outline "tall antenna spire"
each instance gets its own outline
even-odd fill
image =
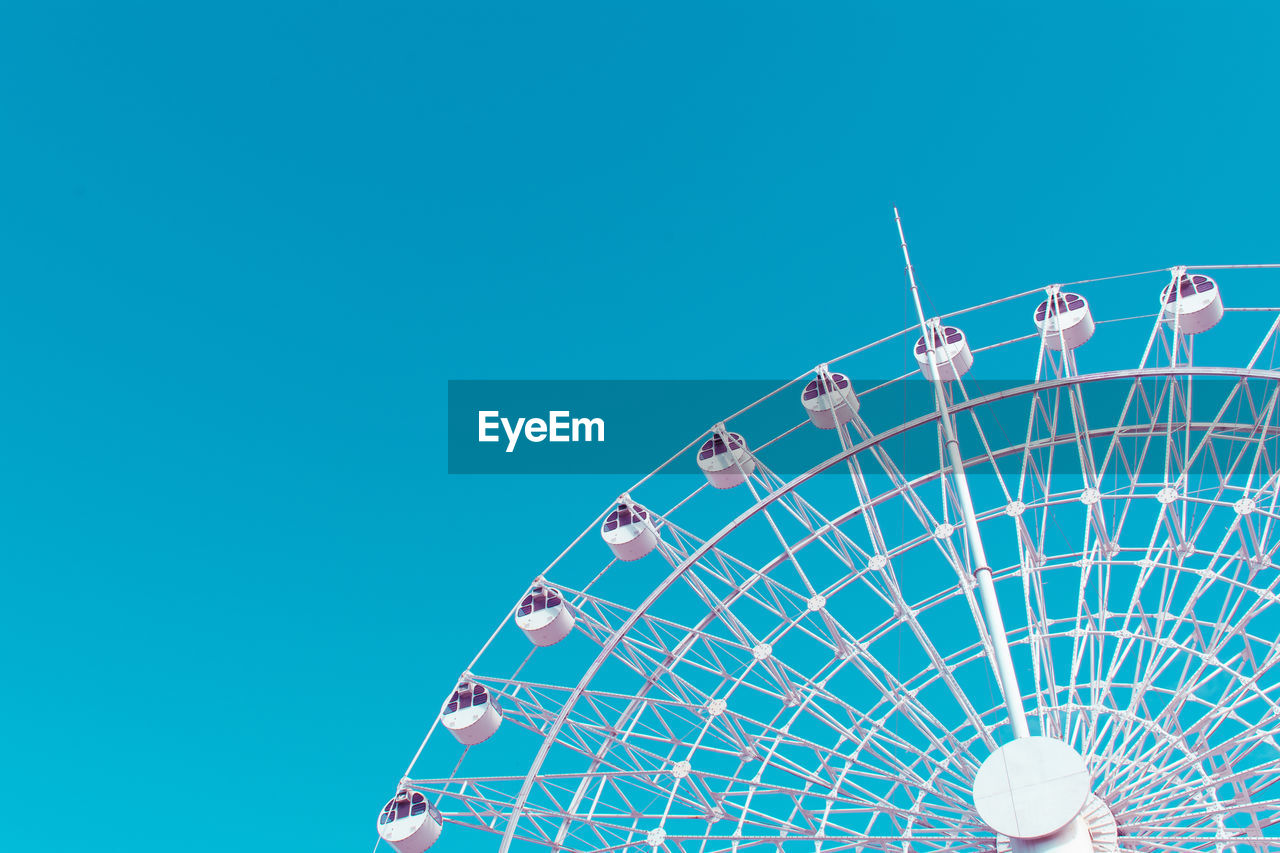
[[[952,417],[948,404],[944,383],[939,371],[936,352],[937,338],[931,333],[923,311],[899,212],[895,206],[894,212],[909,279],[911,291],[925,344],[930,376],[933,383],[937,409],[971,553],[976,566],[974,576],[979,592],[987,632],[991,638],[994,669],[1002,690],[1012,730],[1016,738],[1030,737],[1029,728],[1004,624],[976,517]]]
[[[913,299],[921,329],[922,335],[925,335],[927,340],[927,329],[917,286],[905,236],[899,212],[895,205],[894,213],[906,265],[910,286],[910,291]],[[932,353],[932,347],[929,348]]]

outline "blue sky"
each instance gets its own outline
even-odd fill
[[[458,378],[791,377],[908,319],[891,205],[902,207],[922,283],[940,311],[1045,283],[1188,263],[1276,262],[1276,5],[1252,2],[1209,11],[1198,4],[811,4],[782,13],[770,4],[190,4],[49,2],[5,9],[0,34],[0,357],[6,366],[2,502],[5,779],[0,785],[0,841],[6,849],[60,849],[71,831],[101,850],[368,849],[375,817],[453,677],[524,585],[625,483],[619,478],[451,478],[445,471],[445,381]],[[499,527],[490,514],[509,498],[538,498],[539,516]],[[69,788],[93,792],[77,818],[48,819]],[[1275,301],[1262,283],[1240,303]]]

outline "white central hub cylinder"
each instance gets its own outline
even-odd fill
[[[1017,840],[1044,839],[1063,831],[1062,845],[1040,846],[1014,845],[1014,849],[1036,851],[1089,849],[1086,830],[1083,849],[1071,843],[1070,837],[1076,834],[1072,828],[1090,793],[1091,780],[1083,758],[1070,746],[1061,740],[1037,736],[1017,739],[999,748],[983,764],[974,780],[974,803],[981,818],[998,833]]]

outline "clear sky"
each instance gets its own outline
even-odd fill
[[[787,377],[903,324],[907,317],[891,205],[902,207],[922,283],[939,311],[1046,283],[1183,264],[1277,262],[1276,3],[1013,4],[891,3],[737,4],[320,3],[48,3],[8,4],[0,16],[0,359],[4,366],[0,509],[3,779],[0,783],[0,846],[7,850],[368,850],[376,816],[455,675],[526,583],[625,483],[623,478],[448,477],[444,460],[445,381],[452,378]],[[535,517],[491,517],[504,501],[535,498]],[[1240,304],[1276,301],[1261,285]]]

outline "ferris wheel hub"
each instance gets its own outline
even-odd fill
[[[1070,826],[1080,813],[1090,794],[1091,780],[1086,764],[1078,752],[1063,741],[1048,737],[1037,736],[1017,739],[997,749],[981,766],[974,780],[974,802],[981,819],[999,833],[1013,839],[1036,839],[1052,835]]]

